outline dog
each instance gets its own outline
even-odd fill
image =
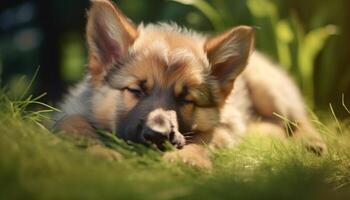
[[[120,139],[148,145],[154,145],[163,151],[165,142],[172,144],[177,150],[164,153],[164,159],[170,161],[181,161],[203,168],[212,168],[208,148],[228,148],[239,142],[242,137],[252,131],[266,133],[283,138],[291,135],[303,138],[308,147],[316,152],[326,152],[326,146],[308,118],[302,98],[297,87],[283,70],[259,52],[254,50],[254,28],[247,26],[239,26],[213,37],[208,37],[188,29],[180,27],[174,23],[142,24],[135,26],[122,12],[118,7],[108,0],[93,0],[88,15],[86,34],[88,49],[88,72],[84,79],[72,89],[61,105],[62,112],[57,116],[56,129],[86,137],[96,138],[96,130],[115,132]],[[286,130],[286,123],[290,128]]]

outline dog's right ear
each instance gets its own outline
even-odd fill
[[[113,4],[107,0],[92,0],[92,6],[88,13],[87,33],[87,38],[89,58],[89,71],[93,79],[101,80],[109,69],[112,63],[116,62],[128,53],[128,48],[132,45],[138,34],[137,29],[131,21]]]

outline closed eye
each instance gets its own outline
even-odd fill
[[[143,91],[141,89],[131,88],[128,87],[124,89],[128,90],[127,91],[133,94],[137,97],[139,98],[145,95]]]
[[[189,88],[185,86],[186,87],[183,87],[182,91],[179,95],[178,98],[178,102],[182,105],[188,105],[193,104],[195,103],[191,97],[190,98],[189,92]]]
[[[194,104],[195,102],[193,100],[187,99],[180,99],[180,103],[183,105]]]

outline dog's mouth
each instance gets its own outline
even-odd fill
[[[183,147],[186,143],[185,137],[180,133],[177,131],[171,131],[170,133],[166,134],[151,129],[147,127],[148,128],[143,129],[141,133],[141,136],[147,145],[152,145],[152,144],[156,145],[157,148],[163,151],[166,150],[167,143],[172,145],[176,148],[179,149],[183,148]]]
[[[170,129],[170,131],[168,132],[160,131],[159,129],[157,130],[151,129],[153,128],[148,127],[144,124],[140,124],[135,128],[137,129],[130,129],[126,128],[126,131],[124,128],[124,131],[120,130],[120,133],[125,133],[118,136],[127,141],[129,141],[137,143],[142,144],[149,147],[154,146],[159,149],[159,150],[164,151],[168,149],[172,146],[178,149],[180,149],[184,147],[187,142],[186,138],[188,138],[188,136],[182,134],[178,131],[174,129]]]
[[[189,136],[180,132],[176,112],[173,110],[165,110],[161,108],[156,108],[158,109],[153,110],[143,117],[136,120],[133,120],[134,117],[127,117],[123,118],[122,123],[118,123],[117,129],[120,134],[118,135],[125,140],[128,140],[132,142],[143,144],[147,146],[155,146],[159,149],[163,151],[170,148],[172,146],[178,149],[180,149],[184,147],[187,141],[187,137],[190,140]]]

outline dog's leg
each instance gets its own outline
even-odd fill
[[[249,124],[247,132],[250,133],[265,135],[271,136],[275,138],[286,138],[285,129],[282,127],[274,123],[266,121],[257,121]]]
[[[87,152],[97,157],[107,160],[119,160],[123,158],[123,156],[119,153],[118,152],[104,146],[101,141],[98,140],[98,136],[95,129],[85,117],[78,115],[72,115],[74,116],[70,116],[63,119],[59,122],[58,123],[55,128],[59,131],[59,134],[70,134],[74,137],[78,137],[86,139],[92,144],[87,147]]]
[[[310,121],[309,121],[303,100],[299,91],[295,85],[284,72],[280,71],[277,66],[275,66],[259,54],[255,54],[251,61],[250,65],[244,75],[246,81],[249,89],[253,105],[256,111],[263,119],[267,119],[282,127],[287,123],[291,126],[290,131],[284,134],[290,133],[293,136],[302,138],[305,142],[307,147],[318,154],[326,151],[326,147],[321,137],[315,129]]]
[[[307,149],[319,155],[323,153],[327,152],[327,147],[319,134],[315,129],[314,127],[308,119],[304,119],[298,123],[294,133],[295,137],[300,137],[304,142]]]
[[[164,159],[168,161],[179,161],[189,165],[203,169],[212,169],[212,164],[209,153],[209,149],[216,150],[214,149],[219,149],[232,147],[234,143],[238,141],[233,139],[232,135],[232,131],[228,126],[224,124],[220,124],[210,131],[202,133],[199,133],[190,139],[191,144],[185,145],[183,149],[175,151],[164,153]]]
[[[80,137],[84,137],[90,139],[96,139],[99,137],[98,136],[95,129],[85,117],[78,115],[71,115],[73,116],[69,116],[62,119],[56,124],[55,129],[58,131],[66,133],[73,134],[76,136]]]
[[[193,143],[194,144],[189,144],[184,146],[183,149],[178,150],[169,152],[167,152],[163,155],[163,159],[164,159],[169,162],[182,162],[188,165],[202,169],[211,169],[212,167],[212,162],[211,162],[208,150],[201,144]]]
[[[305,143],[307,148],[319,154],[326,151],[326,147],[321,137],[310,122],[304,109],[301,105],[303,105],[302,101],[299,102],[285,103],[279,99],[281,94],[273,94],[269,93],[269,88],[264,88],[261,84],[259,87],[255,87],[251,90],[252,100],[254,104],[256,111],[265,118],[276,123],[265,121],[260,125],[265,127],[270,126],[270,131],[276,129],[275,125],[278,125],[286,130],[285,135],[289,135],[303,139]],[[290,129],[283,127],[286,125],[290,126]],[[282,135],[279,132],[278,135]],[[270,123],[270,125],[266,124]]]

